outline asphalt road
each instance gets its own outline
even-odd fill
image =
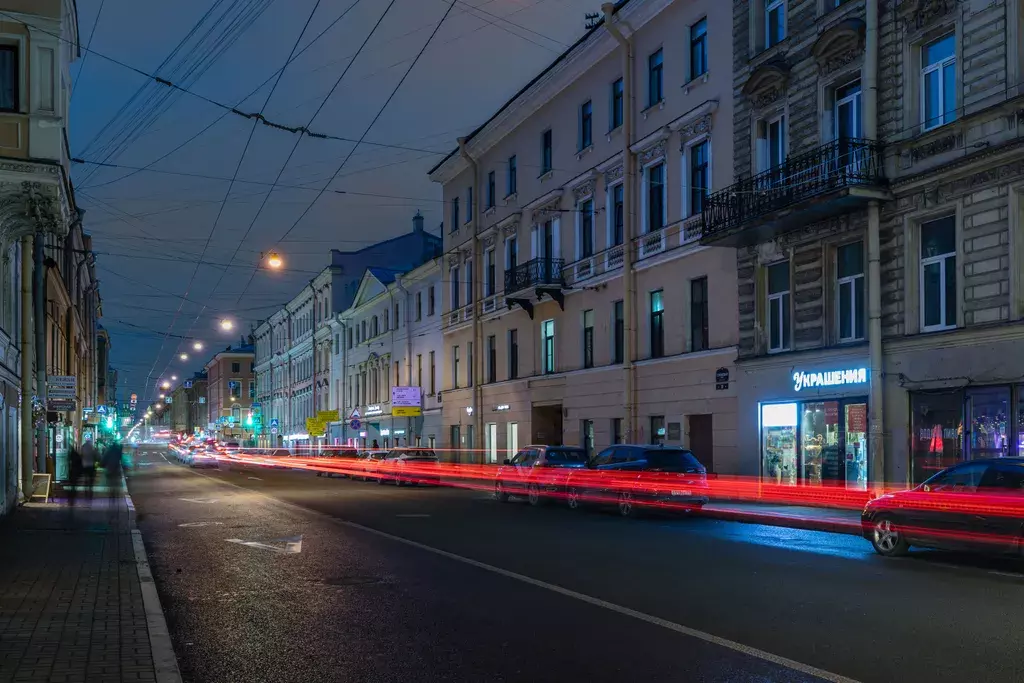
[[[1024,681],[1019,639],[1024,630],[1024,567],[1010,561],[924,550],[898,561],[880,558],[858,537],[697,518],[624,520],[610,514],[497,503],[487,493],[441,488],[398,488],[280,469],[248,468],[190,471],[160,449],[143,447],[129,486],[185,681],[895,681]]]

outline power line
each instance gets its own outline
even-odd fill
[[[95,20],[86,43],[86,50],[91,46],[94,35],[100,22],[105,4],[105,0],[101,0]],[[69,104],[72,100],[77,89],[77,85],[82,76],[87,59],[89,55],[88,50],[83,57],[78,72],[77,77],[72,83],[69,98]]]

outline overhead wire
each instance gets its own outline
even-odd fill
[[[89,55],[88,48],[91,45],[102,16],[105,5],[105,0],[100,0],[100,4],[91,30],[86,42],[86,46],[87,50],[79,66],[77,76],[72,82],[69,95],[69,103],[73,101],[74,95],[77,89],[77,84],[81,79]]]

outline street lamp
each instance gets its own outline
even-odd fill
[[[161,388],[165,389],[169,389],[171,385],[170,386],[170,382],[165,380],[161,385]]]
[[[161,393],[159,396],[160,399],[165,399],[165,394]]]
[[[162,410],[163,408],[163,404],[159,403],[158,403],[154,406],[156,410]]]
[[[193,343],[192,348],[196,351],[200,351],[203,349],[203,345],[201,341],[197,341]]]
[[[220,322],[220,326],[222,330],[229,331],[233,328],[233,322],[229,319],[224,318]]]
[[[279,254],[275,251],[270,251],[266,256],[266,263],[269,268],[276,270],[281,268],[283,264],[283,261]]]
[[[188,356],[186,353],[182,353],[179,355],[179,359],[182,361],[186,361],[188,360]]]
[[[176,375],[172,375],[171,378],[172,381],[177,381],[178,377]]]

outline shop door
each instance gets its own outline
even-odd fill
[[[486,426],[486,438],[487,463],[497,463],[497,423],[488,423]]]
[[[867,426],[867,404],[862,402],[847,402],[843,404],[844,420],[844,455],[846,488],[856,490],[867,490],[868,455]]]
[[[713,416],[709,414],[688,415],[689,427],[689,449],[710,474],[714,472],[713,435]]]

